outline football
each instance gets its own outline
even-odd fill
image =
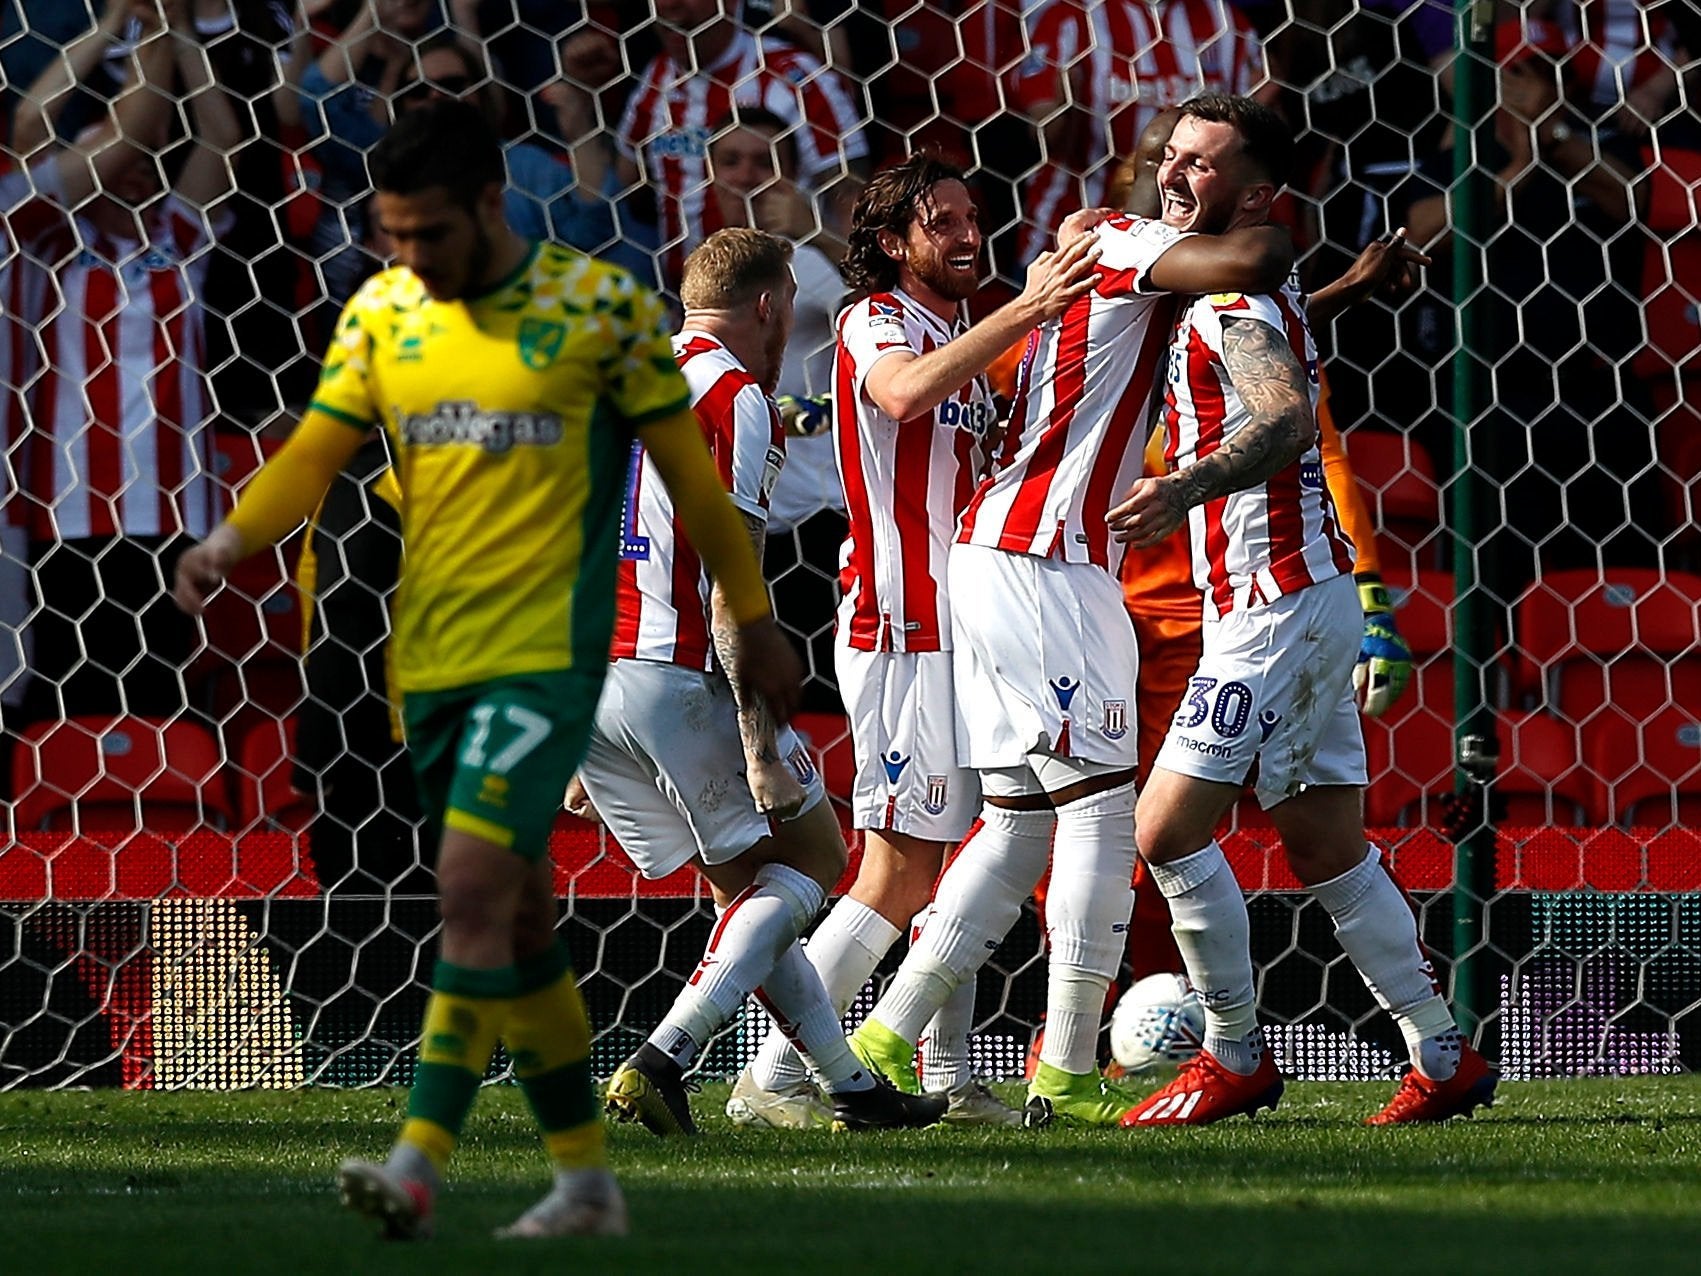
[[[1109,1033],[1112,1056],[1129,1073],[1139,1073],[1165,1067],[1173,1067],[1196,1055],[1201,1048],[1205,1021],[1201,1003],[1184,975],[1161,972],[1139,980],[1126,991],[1112,1012]]]

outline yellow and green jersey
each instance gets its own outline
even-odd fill
[[[394,617],[395,677],[403,692],[435,691],[507,675],[593,666],[606,662],[611,633],[621,502],[634,428],[687,409],[689,392],[671,353],[662,302],[623,271],[567,249],[544,244],[496,288],[468,301],[436,302],[405,267],[385,271],[368,282],[344,309],[312,406],[355,427],[382,426],[390,435],[403,494],[402,525],[405,561]]]

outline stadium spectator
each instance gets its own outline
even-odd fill
[[[1106,183],[1118,157],[1133,154],[1137,138],[1157,112],[1202,91],[1269,94],[1261,44],[1249,21],[1224,0],[1045,0],[1031,15],[1030,51],[1009,77],[1010,100],[1039,133],[1042,163],[1026,182],[1023,231],[1017,261],[1025,264],[1052,240],[1064,217],[1077,209],[1103,206]]]
[[[774,623],[742,522],[720,486],[662,329],[662,306],[625,274],[562,248],[519,240],[501,219],[504,172],[499,140],[476,107],[447,101],[404,116],[373,151],[373,176],[381,217],[403,263],[370,281],[348,308],[309,411],[289,441],[254,477],[230,517],[178,562],[176,596],[196,612],[237,563],[301,523],[374,426],[383,425],[400,454],[407,567],[397,604],[396,667],[415,769],[433,833],[444,931],[409,1114],[386,1165],[349,1160],[339,1173],[343,1202],[400,1237],[430,1233],[433,1199],[499,1036],[507,1041],[556,1169],[554,1188],[506,1230],[506,1236],[624,1234],[627,1212],[607,1162],[589,1071],[590,1023],[555,925],[558,908],[547,863],[548,834],[587,737],[610,646],[618,500],[634,433],[658,464],[692,540],[731,600],[740,635],[740,694],[761,695],[783,721],[796,703],[800,664]]]
[[[815,200],[817,221],[829,235],[842,230],[866,167],[867,147],[861,128],[862,111],[840,77],[809,55],[773,37],[752,35],[727,14],[727,0],[655,0],[662,51],[645,66],[612,135],[601,129],[593,99],[599,90],[616,79],[622,62],[619,43],[594,27],[571,36],[562,47],[562,93],[575,99],[574,116],[585,131],[570,139],[584,186],[611,196],[630,191],[642,178],[656,190],[663,283],[675,288],[685,253],[719,225],[719,210],[708,189],[706,154],[711,125],[737,105],[761,105],[785,120],[798,148],[800,182]],[[600,166],[587,152],[591,146],[614,147],[612,162],[606,156]]]
[[[1488,418],[1473,430],[1474,462],[1497,485],[1506,515],[1482,552],[1484,585],[1508,608],[1542,568],[1654,563],[1665,535],[1645,387],[1626,375],[1643,330],[1638,236],[1624,233],[1623,203],[1604,207],[1585,184],[1575,184],[1554,158],[1600,147],[1634,168],[1640,162],[1633,139],[1600,136],[1573,103],[1561,60],[1569,47],[1563,34],[1548,24],[1505,22],[1498,29],[1499,101],[1489,223],[1484,355],[1494,368],[1494,395]],[[1411,229],[1411,242],[1450,260],[1431,272],[1431,282],[1449,278],[1451,245],[1447,197],[1433,194],[1389,215]],[[1439,333],[1450,334],[1454,321],[1450,300],[1431,291],[1416,300]],[[1424,174],[1439,190],[1451,182],[1450,148],[1424,162]],[[1451,444],[1451,431],[1426,440],[1432,456],[1446,456]]]
[[[1697,14],[1695,5],[1661,0],[1537,0],[1524,9],[1528,17],[1551,20],[1564,35],[1567,48],[1567,73],[1578,87],[1573,100],[1578,109],[1609,128],[1641,139],[1669,118],[1679,105],[1680,68],[1696,55]]]
[[[163,591],[185,538],[206,534],[212,517],[203,431],[211,415],[205,384],[201,295],[209,244],[230,225],[221,205],[230,190],[229,152],[241,141],[238,120],[194,38],[186,0],[172,0],[144,34],[133,56],[136,69],[108,124],[90,126],[72,144],[0,179],[0,215],[10,256],[4,268],[6,340],[0,342],[7,391],[8,443],[20,499],[7,503],[27,524],[34,589],[32,681],[25,714],[172,714],[185,704],[180,670],[190,652],[193,631]],[[155,156],[163,147],[178,75],[186,86],[193,143],[170,188],[162,187]]]
[[[816,226],[808,200],[796,188],[796,147],[783,119],[761,107],[747,107],[717,122],[708,151],[714,198],[725,226],[751,226],[777,234],[795,244],[791,266],[798,282],[793,328],[776,390],[788,431],[787,461],[770,498],[764,566],[780,620],[806,644],[810,674],[805,686],[805,709],[831,713],[842,707],[833,677],[832,638],[838,553],[846,532],[844,500],[829,432],[835,322],[847,291],[835,264],[815,245],[798,242],[812,234]]]

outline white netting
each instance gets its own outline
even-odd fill
[[[1434,0],[867,0],[723,0],[744,24],[725,29],[717,0],[607,4],[506,0],[171,0],[208,56],[155,49],[146,4],[18,0],[0,30],[13,142],[3,182],[6,458],[0,637],[12,836],[0,849],[0,1084],[286,1085],[406,1079],[423,1004],[434,915],[413,832],[417,814],[405,754],[392,737],[383,645],[400,547],[377,444],[340,482],[310,543],[316,604],[303,673],[302,536],[245,566],[197,630],[160,597],[184,531],[202,533],[306,402],[336,309],[378,259],[362,157],[394,112],[429,94],[476,95],[510,137],[510,219],[666,282],[694,228],[749,215],[832,252],[858,178],[913,146],[933,146],[972,170],[995,273],[981,301],[1009,296],[1027,235],[1048,233],[1071,199],[1094,198],[1152,110],[1205,86],[1257,92],[1293,121],[1303,164],[1283,207],[1312,287],[1337,276],[1370,238],[1403,224],[1438,257],[1415,294],[1372,300],[1321,333],[1333,400],[1417,669],[1405,699],[1366,731],[1374,779],[1366,802],[1439,952],[1451,950],[1453,783],[1453,550],[1460,492],[1451,360],[1460,338],[1449,283],[1454,20]],[[1512,1076],[1675,1070],[1701,1061],[1701,619],[1692,495],[1700,464],[1701,149],[1684,75],[1701,38],[1692,6],[1613,0],[1500,4],[1484,305],[1492,406],[1469,426],[1489,531],[1470,547],[1497,635],[1487,678],[1501,749],[1487,810],[1500,824],[1494,886],[1476,953],[1490,972],[1482,1040]],[[653,1026],[698,958],[711,918],[706,891],[686,876],[645,885],[597,830],[563,818],[554,847],[565,920],[607,1069]],[[1403,1052],[1314,906],[1297,894],[1265,823],[1245,813],[1223,841],[1252,898],[1262,1008],[1285,1070],[1303,1076],[1387,1076]],[[767,552],[781,619],[809,649],[812,677],[800,722],[842,807],[852,762],[830,660],[836,555],[844,524],[824,442],[799,442]],[[1017,1073],[1044,1006],[1044,955],[1031,908],[980,981],[976,1065],[997,1076]],[[718,192],[690,179],[728,111],[732,95],[781,117],[766,169]],[[829,268],[805,279],[786,394],[822,394],[836,283]],[[153,175],[186,200],[150,214],[143,246],[124,200]],[[751,1010],[706,1060],[719,1073],[747,1057],[766,1020]],[[1162,936],[1136,926],[1133,974],[1164,964]],[[99,126],[110,100],[131,131],[139,166]],[[672,50],[675,104],[658,103],[649,73]],[[734,65],[720,53],[749,30],[762,36]],[[194,93],[204,65],[230,113]],[[233,181],[237,192],[208,220],[195,210]],[[606,145],[624,127],[637,150]]]

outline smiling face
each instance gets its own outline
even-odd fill
[[[900,264],[900,285],[907,291],[915,291],[918,284],[954,304],[974,296],[980,286],[982,235],[978,223],[978,211],[964,183],[952,179],[935,184],[926,196],[917,202],[913,219],[903,240],[888,232],[882,232],[883,247]]]
[[[1226,232],[1245,211],[1259,184],[1259,175],[1244,151],[1244,143],[1234,125],[1183,116],[1176,124],[1164,151],[1157,179],[1162,201],[1162,221],[1177,229],[1214,233]]]
[[[724,224],[736,226],[753,224],[750,200],[773,183],[779,175],[775,141],[770,130],[753,127],[728,128],[709,147],[709,166],[714,194]]]

